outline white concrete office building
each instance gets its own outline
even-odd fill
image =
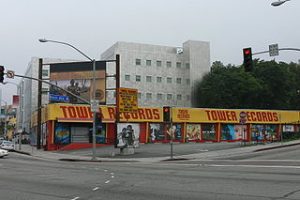
[[[22,78],[18,85],[18,94],[20,97],[19,107],[17,113],[17,130],[24,130],[27,132],[31,132],[32,114],[38,110],[38,83],[37,81],[25,78]],[[39,62],[39,58],[33,57],[29,63],[27,68],[24,74],[27,77],[38,78]],[[49,64],[52,63],[66,62],[70,62],[70,60],[66,60],[54,58],[43,58],[42,79],[47,80],[49,79]],[[49,89],[49,85],[42,83],[42,107],[49,103],[49,97],[48,93]]]
[[[175,47],[155,45],[124,42],[118,42],[104,52],[101,56],[101,60],[108,60],[115,59],[116,54],[120,54],[120,87],[137,88],[139,93],[139,106],[147,106],[151,107],[169,105],[167,106],[188,107],[193,107],[193,95],[195,83],[200,80],[204,74],[210,71],[210,47],[209,42],[197,41],[190,40],[183,43],[182,47]],[[107,94],[107,103],[114,103],[114,92],[112,91]],[[112,64],[107,67],[107,72],[110,74],[115,74],[115,68]],[[113,87],[113,81],[107,81],[107,87]]]
[[[116,43],[101,55],[101,60],[114,60],[116,55],[119,54],[121,59],[120,87],[137,88],[139,92],[139,106],[159,107],[165,105],[183,107],[192,107],[193,89],[196,82],[206,73],[210,71],[210,49],[209,42],[195,41],[187,41],[180,47],[170,47],[166,46],[121,42]],[[17,115],[18,115],[18,130],[30,131],[32,113],[38,110],[38,82],[23,78],[20,82],[18,88],[18,93],[20,96],[20,103]],[[72,62],[72,60],[57,59],[49,58],[43,58],[43,64],[42,76],[44,80],[49,80],[49,64],[53,63]],[[38,74],[39,58],[33,57],[26,70],[24,75],[29,77],[38,78]],[[42,106],[49,103],[48,91],[50,86],[42,83]],[[108,90],[106,104],[115,104],[115,92]],[[115,74],[115,63],[110,61],[107,65],[107,74]],[[107,78],[106,88],[115,88],[115,80],[111,78]]]

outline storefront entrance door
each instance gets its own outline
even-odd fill
[[[89,143],[89,127],[83,126],[72,126],[71,129],[71,142],[74,143]]]

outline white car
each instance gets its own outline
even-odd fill
[[[3,158],[4,156],[8,156],[8,151],[3,149],[0,149],[0,158]]]
[[[0,146],[1,149],[8,150],[14,150],[14,145],[11,141],[7,141],[6,140],[2,141],[2,142]]]

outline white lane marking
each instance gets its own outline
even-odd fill
[[[76,197],[72,199],[70,200],[76,200],[80,198],[81,197]]]
[[[93,191],[95,191],[99,189],[99,187],[95,187],[94,189],[93,187]]]
[[[110,182],[110,180],[108,180],[104,183],[106,184]]]
[[[281,168],[296,169],[300,169],[300,166],[288,166],[272,165],[274,166],[270,165],[226,165],[210,164],[205,164],[205,166],[218,167],[243,167],[258,168]]]
[[[104,170],[104,172],[107,172],[109,170]]]

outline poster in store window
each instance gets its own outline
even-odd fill
[[[203,137],[203,140],[207,140],[209,141],[216,140],[216,137],[215,124],[202,124],[201,128]]]
[[[164,136],[163,128],[162,124],[156,123],[151,123],[150,125],[149,142],[162,141],[165,139],[165,134]]]
[[[134,123],[119,123],[117,126],[117,132],[118,130],[117,139],[117,147],[121,148],[125,148],[129,146],[138,147],[139,147],[140,126],[140,124]]]
[[[186,139],[189,141],[201,140],[201,125],[199,124],[187,124],[186,129],[187,127],[186,134]]]
[[[263,140],[264,141],[269,141],[278,140],[276,132],[277,126],[278,125],[261,125],[255,124],[253,125],[252,126],[251,132],[252,140],[254,141],[258,140],[259,141]]]
[[[56,123],[55,130],[55,144],[69,144],[70,142],[70,127],[67,125],[63,123]]]
[[[244,137],[245,139],[246,135],[246,126],[244,125],[225,124],[222,124],[221,135],[221,140],[238,140]]]
[[[166,138],[167,140],[171,140],[172,136],[174,140],[180,140],[182,136],[182,125],[180,124],[172,124],[172,127],[170,124],[166,124],[164,129],[166,133]]]

